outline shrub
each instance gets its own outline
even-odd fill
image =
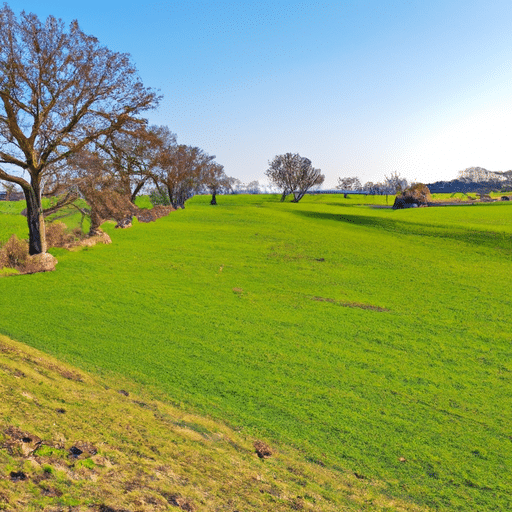
[[[6,276],[18,273],[23,274],[28,274],[40,272],[54,271],[57,261],[54,256],[48,253],[39,254],[31,256],[29,254],[29,245],[27,241],[18,239],[16,235],[12,235],[7,242],[0,249],[0,269],[12,269],[12,271],[2,271],[1,275]]]
[[[18,239],[16,235],[13,234],[0,250],[0,268],[6,267],[21,270],[23,269],[29,256],[28,244],[27,241]]]
[[[415,183],[405,190],[403,194],[406,198],[411,198],[422,204],[425,204],[431,201],[431,196],[429,188],[425,184],[419,183]]]
[[[416,183],[405,189],[402,193],[395,198],[395,202],[393,206],[394,209],[408,208],[414,206],[427,205],[431,200],[431,196],[430,191],[427,186],[421,183]]]
[[[71,233],[66,233],[67,227],[64,223],[60,222],[54,222],[46,225],[46,241],[48,247],[65,247],[79,239],[83,238],[83,234],[80,227],[75,228]]]

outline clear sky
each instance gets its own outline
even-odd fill
[[[23,10],[36,13],[41,19],[51,14],[69,23],[76,18],[83,30],[114,51],[130,53],[145,84],[159,90],[165,96],[158,110],[149,114],[149,123],[166,125],[178,135],[178,142],[203,148],[225,166],[226,173],[245,182],[263,178],[269,162],[275,155],[290,152],[307,156],[326,176],[325,187],[334,186],[338,176],[359,176],[362,181],[380,181],[395,170],[411,180],[427,182],[455,178],[458,170],[477,165],[497,172],[512,169],[512,43],[509,35],[512,24],[512,2],[508,0],[446,0],[302,2],[280,1],[266,2],[90,0],[13,0],[7,2],[17,15]]]

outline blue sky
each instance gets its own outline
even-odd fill
[[[165,96],[158,110],[148,115],[151,124],[165,124],[178,135],[178,142],[201,147],[225,166],[226,173],[243,181],[262,180],[269,161],[277,154],[295,151],[308,158],[326,175],[326,186],[334,186],[338,176],[359,176],[362,181],[380,181],[395,170],[410,179],[426,182],[456,177],[457,171],[476,165],[495,171],[512,169],[512,46],[509,35],[512,24],[512,2],[499,0],[490,2],[466,0],[420,1],[274,2],[121,1],[17,0],[8,2],[17,15],[22,9],[44,18],[50,13],[68,23],[77,18],[83,30],[113,50],[131,54],[145,85],[158,89]]]

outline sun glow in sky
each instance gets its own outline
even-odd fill
[[[335,186],[338,176],[359,176],[362,181],[381,181],[394,170],[411,180],[427,182],[455,178],[458,170],[477,165],[497,172],[511,169],[512,111],[512,46],[509,35],[512,22],[511,0],[480,1],[464,0],[293,2],[288,1],[256,2],[93,0],[78,3],[61,0],[16,0],[7,2],[17,15],[23,10],[37,14],[42,20],[50,13],[68,23],[77,18],[83,30],[114,51],[130,53],[145,84],[159,90],[165,96],[159,108],[147,116],[151,124],[165,124],[178,135],[178,142],[203,148],[225,166],[226,173],[245,182],[263,178],[268,162],[277,154],[296,152],[309,158],[326,176],[325,187]]]

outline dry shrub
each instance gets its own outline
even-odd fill
[[[27,241],[18,239],[16,235],[13,234],[5,244],[0,248],[0,268],[4,268],[4,267],[16,269],[22,271],[24,268],[29,255],[28,245]]]
[[[403,191],[401,195],[397,195],[392,209],[398,209],[407,208],[415,206],[425,206],[432,200],[430,192],[427,186],[421,183],[415,183]]]
[[[0,268],[9,268],[17,270],[21,274],[28,274],[40,272],[54,271],[57,261],[55,257],[48,253],[37,254],[32,256],[29,255],[29,245],[27,241],[18,239],[16,235],[12,235],[8,241],[0,250]]]
[[[415,183],[405,190],[403,194],[406,198],[410,197],[411,198],[422,204],[425,204],[431,201],[431,196],[429,188],[425,184],[419,183]]]
[[[85,238],[85,234],[83,232],[81,227],[80,226],[76,226],[71,232],[71,233],[75,239],[80,240],[84,238]]]
[[[272,450],[269,446],[269,445],[262,441],[258,440],[254,442],[254,447],[259,458],[264,459],[271,457],[273,454]]]
[[[80,240],[84,236],[80,227],[75,228],[71,233],[67,233],[67,226],[61,222],[54,222],[46,225],[46,241],[48,247],[66,247],[74,243],[77,239]]]

